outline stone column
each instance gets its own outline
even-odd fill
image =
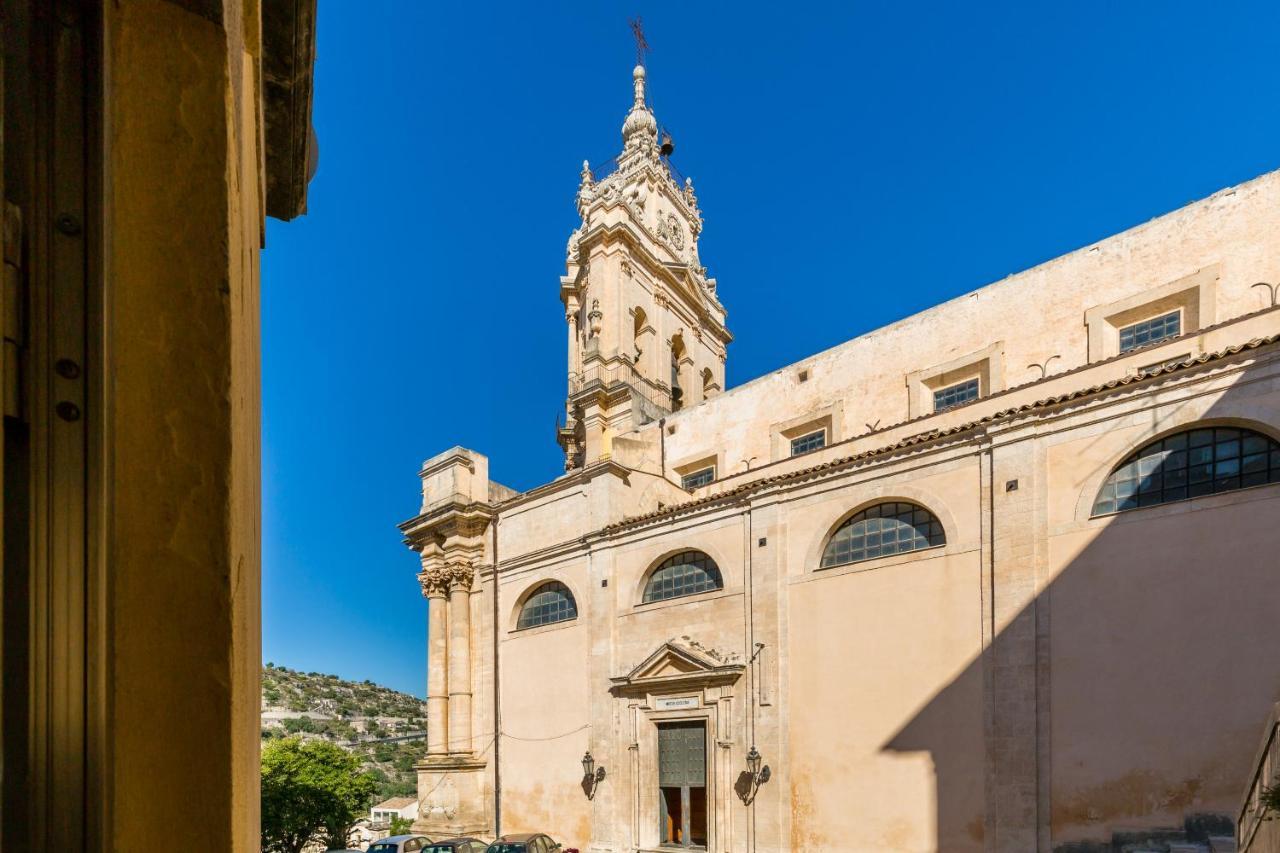
[[[450,577],[448,660],[448,748],[450,753],[468,753],[472,752],[471,733],[471,718],[470,603],[470,590],[473,578],[473,571],[470,566],[453,566]]]
[[[423,572],[421,579],[424,594],[428,601],[428,669],[427,696],[428,730],[427,734],[428,756],[445,755],[448,750],[449,705],[448,688],[446,614],[448,577],[437,570]]]
[[[566,313],[568,341],[568,353],[570,373],[573,374],[581,369],[578,341],[577,307],[575,301],[572,307]],[[570,388],[571,395],[574,389]]]

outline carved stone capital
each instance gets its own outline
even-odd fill
[[[448,567],[449,579],[449,586],[451,590],[469,592],[472,586],[475,572],[473,566],[469,564],[455,564]]]
[[[419,572],[418,577],[424,597],[439,596],[446,596],[452,579],[452,574],[447,567],[434,565]]]

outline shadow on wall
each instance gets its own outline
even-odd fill
[[[888,752],[930,752],[935,771],[938,850],[1109,851],[1126,841],[1232,834],[1231,820],[1250,770],[1258,720],[1280,696],[1280,643],[1275,641],[1280,590],[1276,569],[1280,543],[1280,484],[1119,512],[1097,521],[1050,530],[1042,570],[1053,580],[1029,602],[1002,604],[1017,586],[1007,579],[1031,577],[1030,558],[1014,556],[1000,536],[1002,513],[1014,514],[1031,500],[1034,489],[1006,493],[999,446],[994,455],[994,571],[987,553],[981,571],[986,590],[994,573],[995,618],[984,605],[984,622],[1001,626],[987,647],[882,747]],[[1204,462],[1204,451],[1174,442],[1158,449],[1161,458],[1136,463],[1137,479],[1147,485],[1135,502],[1150,503],[1155,489],[1187,489],[1202,481],[1207,463],[1226,488],[1246,455],[1239,440],[1226,431],[1193,440],[1217,452],[1217,461]],[[1249,428],[1280,439],[1280,402],[1246,372],[1196,423]],[[975,767],[973,744],[956,743],[953,720],[976,714],[980,696],[986,747],[986,767]],[[1280,456],[1269,456],[1267,474],[1275,484]],[[1105,464],[1108,469],[1127,461],[1123,449]],[[1171,434],[1155,432],[1154,427],[1138,446]],[[1103,470],[1080,488],[1095,489]],[[1110,431],[1088,441],[1109,443]]]

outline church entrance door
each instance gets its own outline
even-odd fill
[[[706,725],[703,720],[658,724],[658,754],[661,820],[660,837],[662,846],[705,848],[707,844],[706,747]]]

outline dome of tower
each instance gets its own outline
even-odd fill
[[[624,141],[628,142],[636,135],[643,134],[656,140],[657,132],[657,122],[651,111],[645,106],[635,106],[627,115],[622,130]]]

